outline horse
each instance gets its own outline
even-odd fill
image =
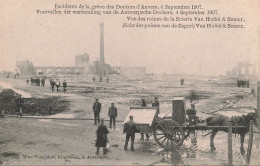
[[[38,78],[31,78],[31,85],[41,86],[40,85],[40,79]]]
[[[240,148],[240,152],[242,155],[245,154],[244,146],[243,146],[245,134],[248,133],[249,129],[249,126],[250,120],[256,121],[256,114],[254,113],[248,113],[247,115],[237,116],[233,116],[230,118],[226,116],[221,115],[217,115],[209,117],[206,120],[207,125],[210,126],[228,126],[229,121],[231,121],[233,127],[234,126],[245,126],[245,128],[235,128],[233,131],[232,129],[232,133],[239,134],[240,134],[240,142],[241,144]],[[216,150],[215,146],[214,145],[214,138],[217,133],[220,129],[213,129],[210,138],[210,146],[212,151]],[[226,129],[222,129],[222,131],[227,132],[228,132],[228,128]]]

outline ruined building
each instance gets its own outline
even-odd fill
[[[232,70],[230,71],[226,71],[226,77],[241,78],[246,78],[255,77],[256,75],[256,65],[251,63],[247,61],[242,61],[244,62],[238,62],[236,66],[237,67],[232,68]]]
[[[31,75],[36,73],[35,68],[33,64],[33,63],[28,60],[24,60],[26,61],[16,61],[16,67],[20,70],[21,74],[26,75]]]

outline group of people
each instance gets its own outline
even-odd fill
[[[94,124],[92,125],[96,125],[100,123],[100,119],[101,103],[99,101],[98,97],[96,100],[95,98],[95,103],[94,103],[92,108],[94,113]],[[113,127],[115,131],[116,125],[117,109],[114,104],[115,103],[111,103],[111,107],[109,107],[108,114],[108,115],[110,119],[110,128],[112,128],[112,124],[113,122]]]
[[[28,86],[30,81],[32,82],[31,83],[31,85],[41,86],[44,87],[45,85],[45,78],[30,78],[30,80],[29,79],[28,77],[26,81]],[[58,93],[59,89],[60,85],[61,87],[60,82],[57,78],[56,81],[53,79],[48,80],[50,81],[50,85],[53,93],[55,86],[57,90]],[[67,91],[66,87],[67,89],[67,83],[65,79],[62,84],[63,88],[63,91],[65,92]]]
[[[96,82],[96,77],[95,76],[92,78],[94,84],[95,80]],[[102,82],[102,76],[100,76],[99,79],[100,82]],[[109,83],[109,77],[107,77],[106,80],[107,83]]]
[[[56,81],[54,79],[50,79],[50,83],[52,91],[53,92],[56,85],[57,93],[59,90],[59,88],[61,85],[60,86],[60,82],[57,78]],[[64,80],[62,85],[63,87],[63,91],[66,92],[67,91],[66,87],[67,89],[67,84],[66,80]]]
[[[128,149],[128,144],[130,138],[131,140],[131,151],[134,151],[134,146],[135,134],[137,131],[135,123],[133,119],[134,118],[133,116],[129,116],[129,121],[127,121],[124,125],[123,134],[126,134],[126,138],[124,147],[124,151]],[[104,124],[104,120],[102,117],[101,122],[96,132],[97,135],[96,144],[95,144],[97,148],[96,154],[99,154],[99,151],[100,147],[103,147],[103,154],[106,154],[106,148],[108,141],[107,134],[110,132]],[[118,114],[117,109],[114,104],[115,103],[111,103],[111,105],[108,110],[108,115],[110,119],[110,123],[109,128],[111,129],[113,123],[113,127],[115,131],[116,125],[116,118]],[[94,125],[96,125],[100,123],[100,119],[101,103],[100,103],[98,98],[96,98],[92,108],[94,113]],[[157,97],[155,97],[151,107],[157,107],[157,112],[159,115],[159,106],[160,104]],[[143,107],[147,107],[145,99],[142,99],[141,106]],[[145,134],[141,133],[141,140],[144,140],[144,135]],[[146,139],[149,140],[149,136],[150,135],[146,134]]]
[[[237,87],[245,87],[249,88],[249,80],[244,80],[240,79],[238,80],[237,81]]]
[[[30,80],[29,79],[28,77],[26,81],[28,86],[30,81],[32,82],[31,83],[31,85],[41,86],[44,87],[45,85],[45,78],[30,78]]]

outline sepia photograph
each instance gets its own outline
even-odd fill
[[[192,1],[170,0],[155,1],[143,0],[105,0],[101,1],[81,0],[77,1],[69,0],[23,0],[0,0],[0,165],[260,165],[260,159],[260,44],[260,1],[233,0],[227,1],[196,0]]]

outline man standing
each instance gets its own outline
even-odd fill
[[[27,86],[29,83],[29,79],[27,77],[26,83],[27,81]]]
[[[95,103],[94,104],[92,108],[94,113],[94,117],[95,121],[94,125],[96,125],[98,121],[98,125],[100,122],[100,117],[101,103],[98,102],[99,99],[97,98]]]
[[[114,131],[115,129],[115,120],[117,116],[117,109],[114,105],[114,103],[111,103],[111,107],[109,108],[108,115],[110,118],[110,130],[112,127],[112,122],[113,120]]]
[[[57,93],[60,85],[60,83],[58,79],[57,78],[55,85],[56,83]]]
[[[23,97],[22,99],[20,95],[16,101],[16,109],[17,115],[18,117],[22,117],[22,113],[23,109],[22,111],[24,102]]]
[[[52,78],[50,81],[50,82],[52,90],[53,93],[54,90],[55,82]]]
[[[135,122],[133,120],[133,116],[129,116],[130,121],[126,122],[124,125],[123,134],[127,133],[126,134],[126,137],[124,149],[127,150],[128,146],[128,142],[131,136],[131,151],[134,151],[134,145],[135,135],[136,129]]]
[[[45,85],[45,79],[43,77],[41,81],[42,83],[42,87],[46,86]]]
[[[104,124],[104,120],[102,117],[101,122],[101,123],[98,128],[96,132],[97,136],[96,143],[95,145],[97,148],[96,154],[99,154],[99,151],[100,147],[103,147],[103,153],[105,156],[106,152],[105,148],[106,146],[108,141],[107,136],[107,135],[109,132],[107,128]]]
[[[142,105],[142,107],[146,107],[146,104],[145,99],[142,99],[141,107]]]
[[[146,103],[145,99],[142,99],[142,104],[141,105],[142,107],[146,107]],[[144,140],[144,135],[145,134],[141,133],[141,140]],[[149,140],[149,136],[150,135],[146,134],[146,139]]]
[[[63,83],[64,92],[66,92],[67,83],[65,79]]]
[[[180,82],[181,80],[181,85],[184,85],[184,79],[182,77],[181,79]]]
[[[153,104],[152,102],[152,107],[158,107],[157,111],[158,115],[160,113],[159,110],[159,102],[157,97],[155,97],[155,100]]]

